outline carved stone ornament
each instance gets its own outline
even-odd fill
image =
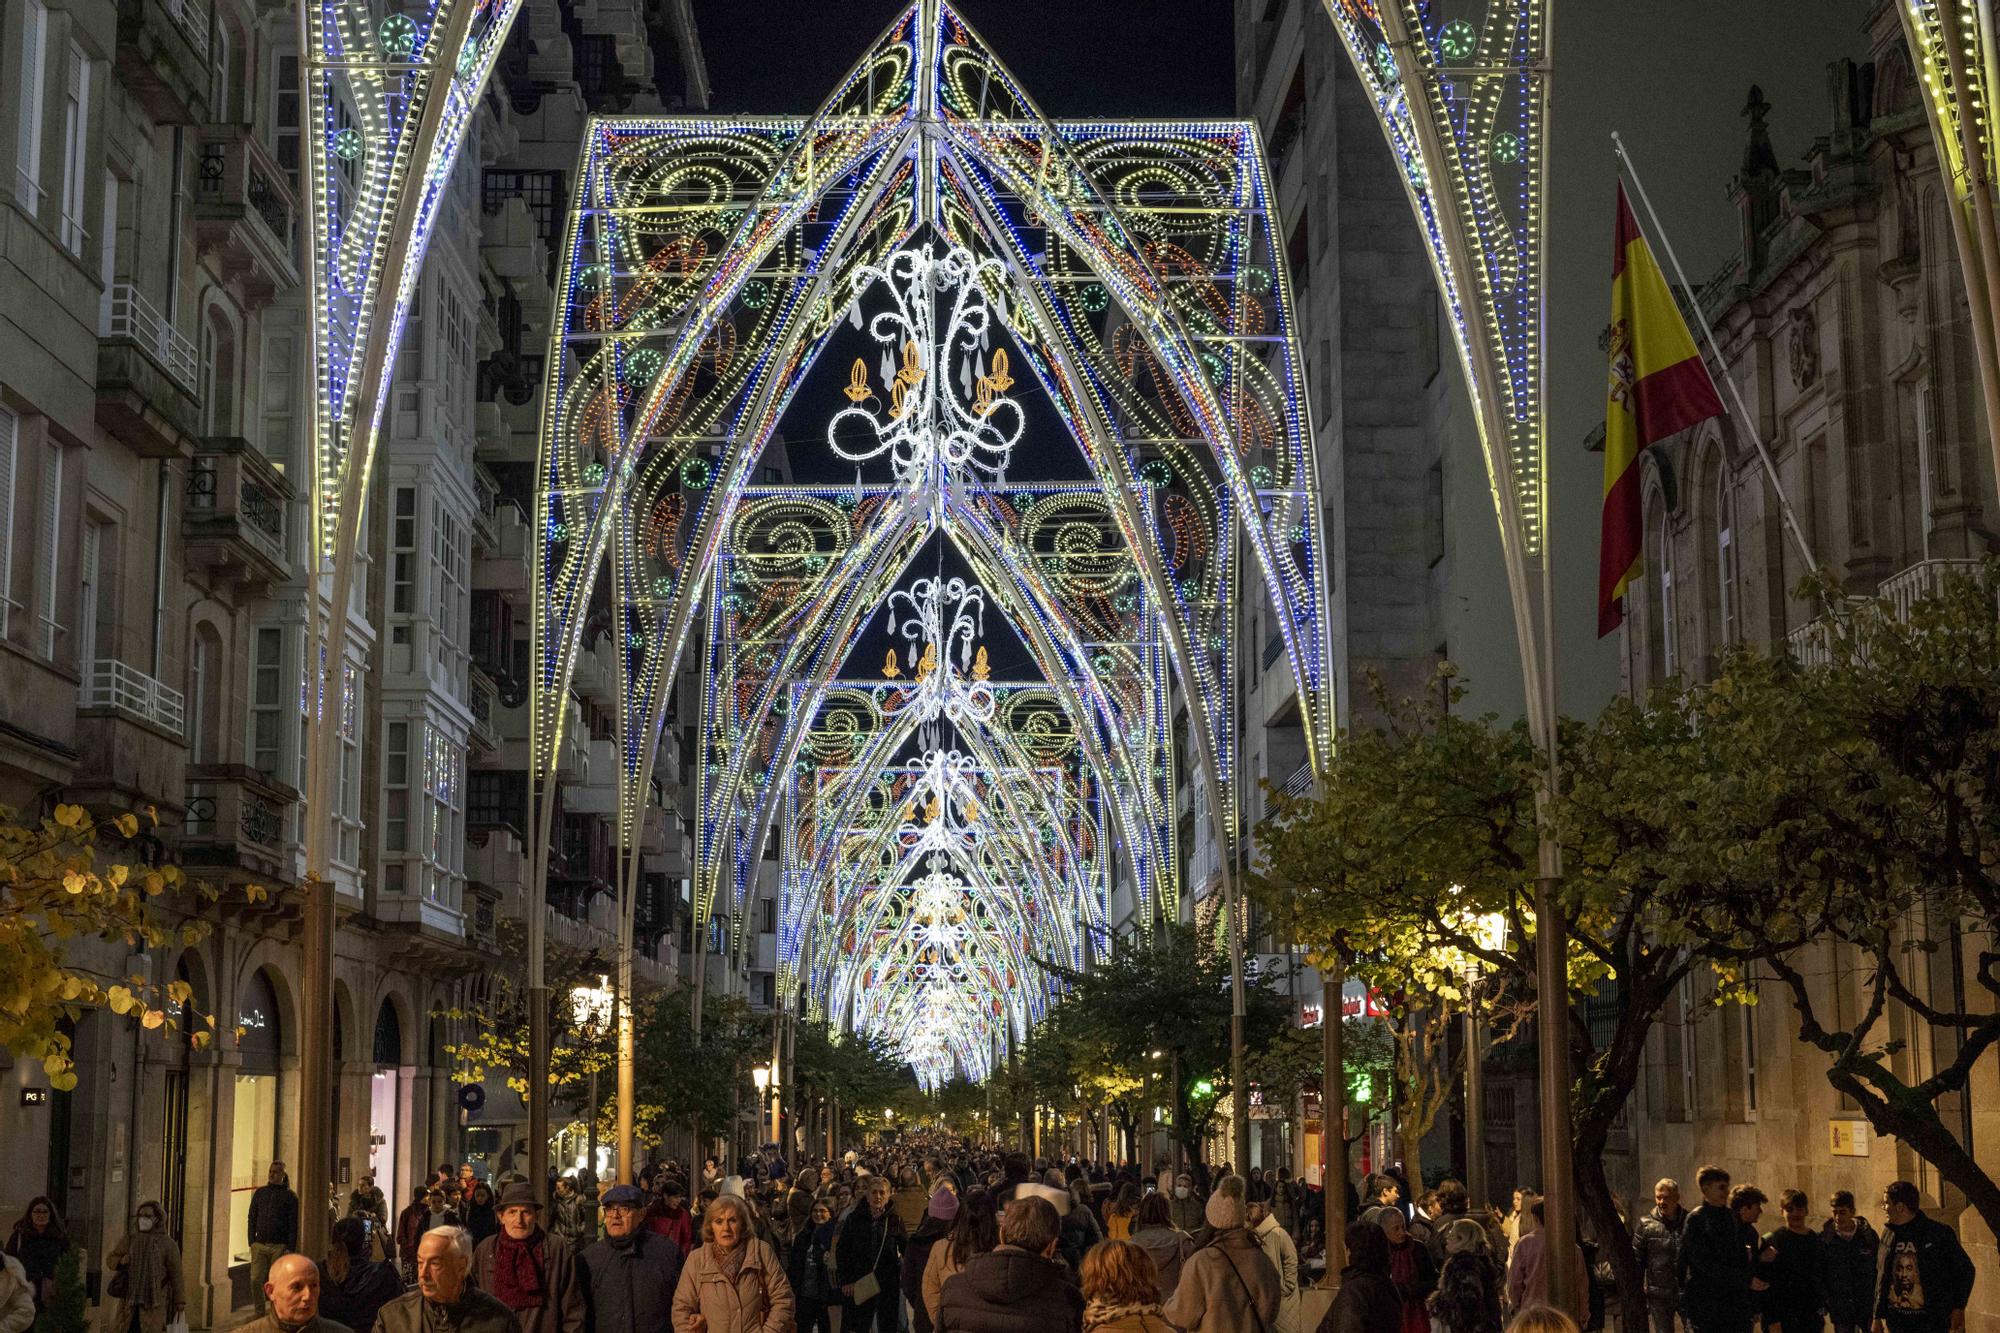
[[[1787,347],[1791,379],[1795,389],[1803,390],[1817,383],[1820,373],[1820,348],[1816,315],[1810,306],[1799,306],[1789,312]]]

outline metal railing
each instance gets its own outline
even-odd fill
[[[206,58],[209,52],[208,17],[194,0],[162,0],[164,10],[199,55]]]
[[[185,702],[183,694],[119,659],[99,658],[89,664],[82,692],[82,706],[114,709],[159,727],[177,736],[183,735],[185,727]]]
[[[199,378],[199,358],[195,344],[172,326],[132,283],[116,283],[107,288],[102,302],[100,336],[130,340],[139,346],[171,377],[192,394],[196,392]]]

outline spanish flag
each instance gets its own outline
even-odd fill
[[[1622,596],[1639,563],[1642,528],[1639,456],[1646,447],[1723,412],[1723,406],[1694,341],[1631,210],[1621,183],[1618,187],[1600,550],[1599,631],[1601,638],[1623,623]]]

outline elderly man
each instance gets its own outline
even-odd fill
[[[600,1205],[606,1235],[583,1250],[578,1259],[592,1333],[661,1333],[670,1326],[673,1300],[684,1258],[674,1241],[645,1227],[647,1197],[633,1185],[616,1185],[605,1192]]]
[[[583,1282],[576,1269],[573,1254],[564,1238],[547,1233],[539,1223],[540,1205],[527,1181],[514,1181],[503,1189],[498,1208],[500,1231],[480,1242],[474,1253],[473,1278],[480,1289],[494,1296],[515,1313],[523,1333],[583,1333],[587,1321]]]
[[[266,1313],[245,1327],[242,1333],[349,1333],[347,1327],[319,1315],[321,1283],[319,1265],[305,1256],[294,1253],[281,1256],[271,1263],[261,1294]]]
[[[512,1310],[468,1282],[473,1252],[470,1234],[460,1227],[438,1227],[422,1235],[416,1250],[417,1287],[382,1307],[376,1319],[376,1333],[522,1333]]]

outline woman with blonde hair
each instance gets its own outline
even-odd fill
[[[673,1299],[672,1314],[674,1333],[794,1333],[794,1297],[781,1260],[769,1244],[754,1235],[755,1220],[748,1205],[739,1195],[718,1195],[703,1212],[701,1244],[688,1255]]]
[[[1555,1307],[1544,1304],[1532,1304],[1521,1309],[1507,1326],[1507,1333],[1580,1333],[1579,1325],[1569,1314]]]
[[[1157,1268],[1146,1250],[1128,1240],[1107,1239],[1086,1252],[1081,1264],[1081,1282],[1085,1305],[1082,1326],[1086,1333],[1172,1333],[1173,1327],[1166,1321],[1159,1296]]]

